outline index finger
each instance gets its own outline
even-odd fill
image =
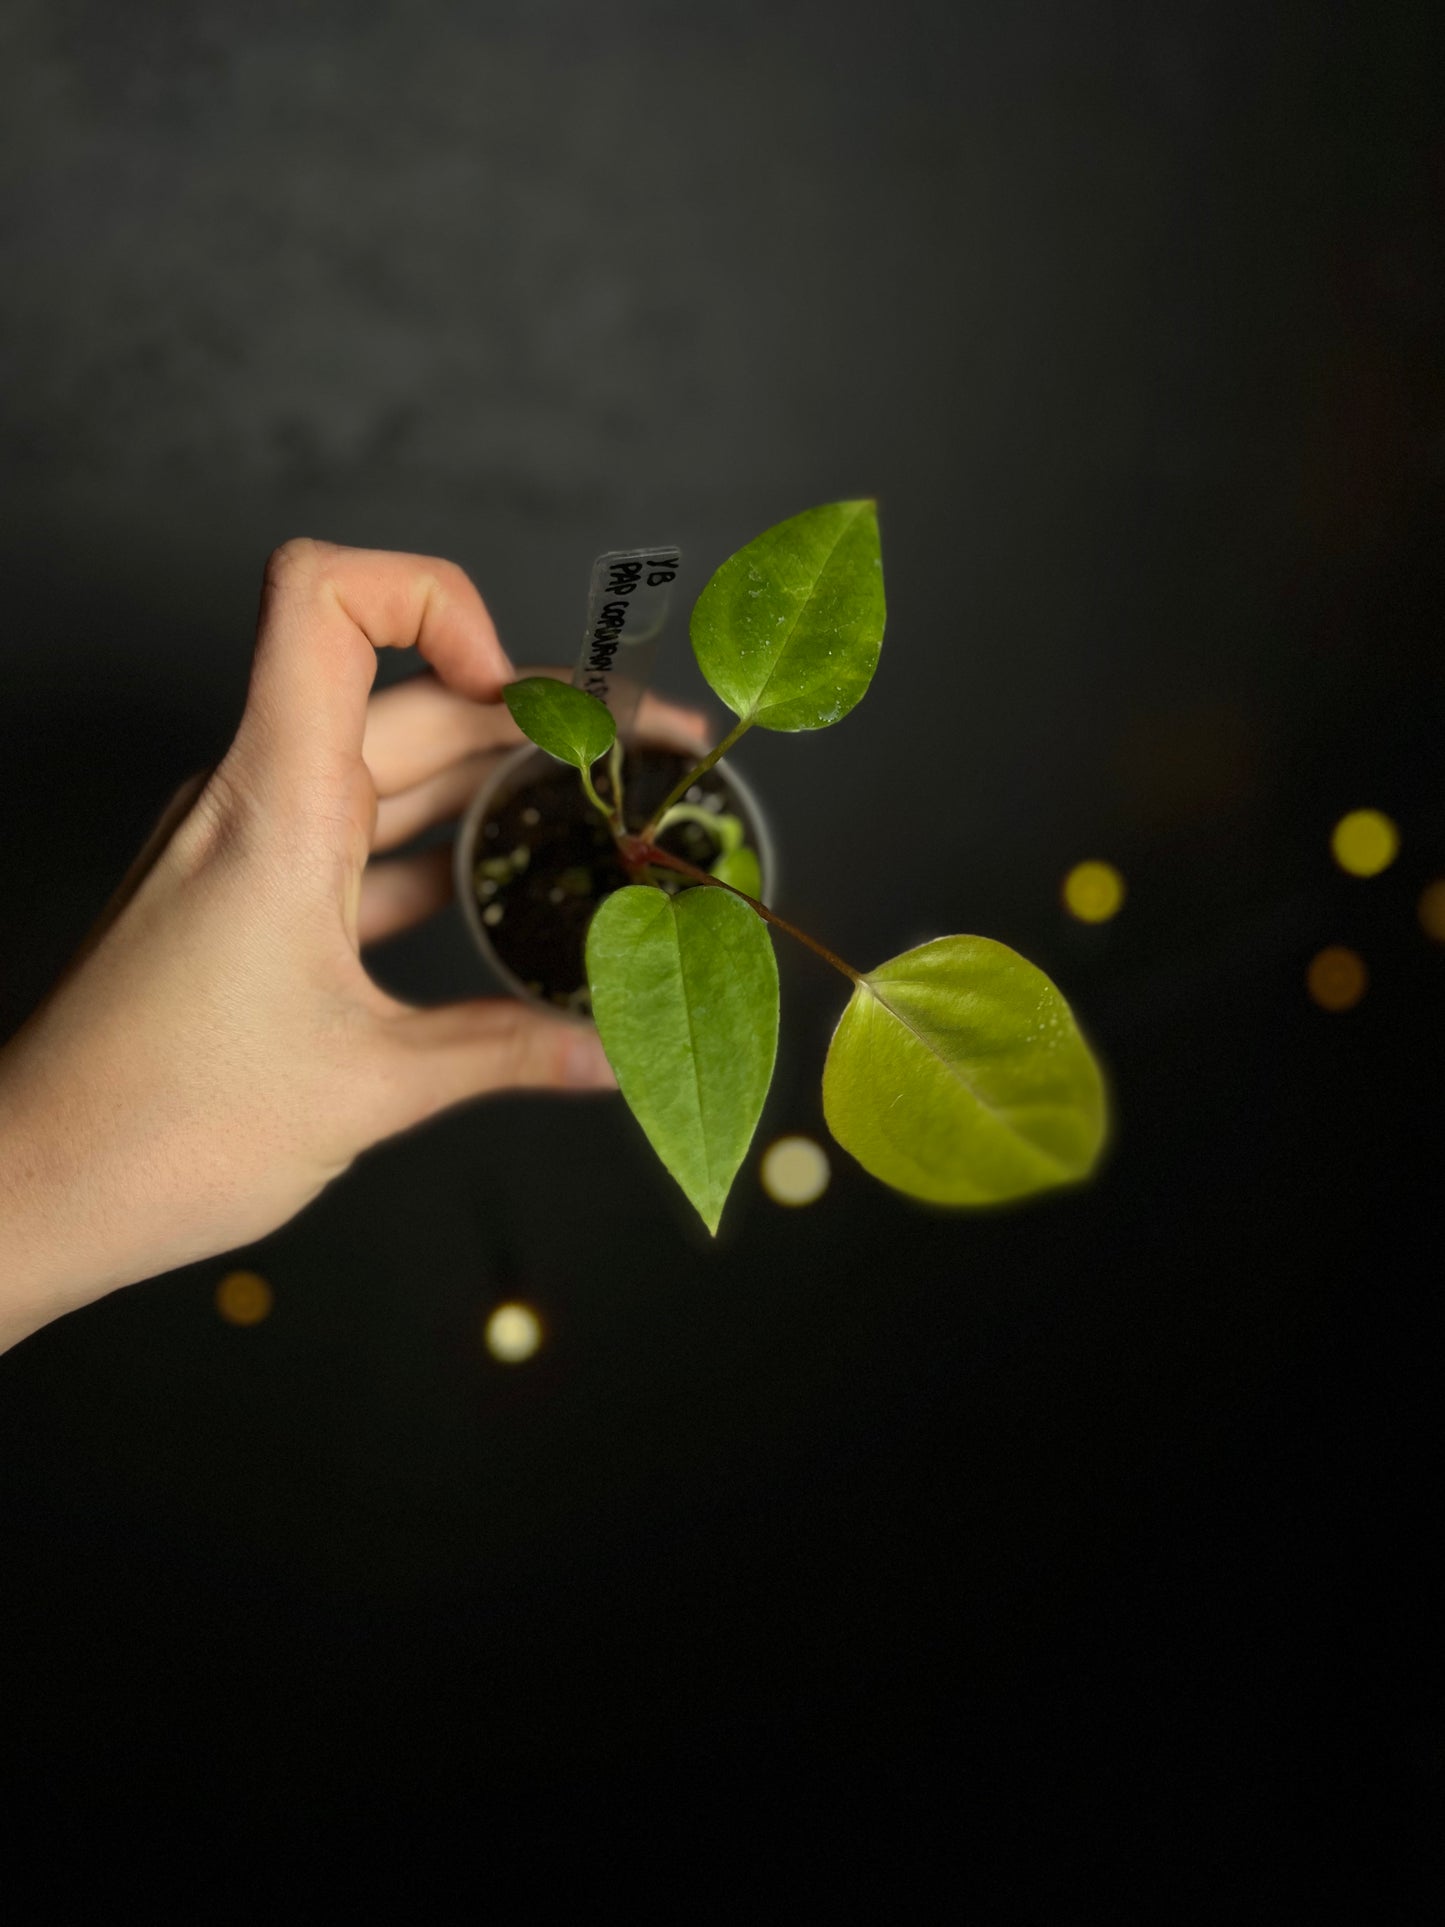
[[[481,597],[463,570],[452,562],[414,554],[359,549],[299,538],[274,551],[266,570],[245,724],[264,730],[268,747],[284,758],[309,762],[320,751],[360,759],[378,648],[415,646],[445,684],[463,696],[486,702],[498,702],[503,684],[514,675]]]

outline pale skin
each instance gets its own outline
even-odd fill
[[[438,1008],[414,1008],[383,991],[365,970],[363,948],[434,913],[449,897],[449,851],[390,859],[384,854],[464,807],[493,759],[521,740],[499,697],[513,670],[479,594],[461,568],[442,560],[297,540],[275,552],[266,570],[248,700],[234,742],[217,768],[180,791],[72,968],[0,1055],[0,1351],[52,1320],[122,1286],[252,1242],[288,1221],[369,1147],[458,1103],[501,1090],[585,1091],[614,1084],[594,1032],[507,999],[483,998]],[[432,673],[372,695],[377,648],[414,646]],[[642,721],[654,734],[698,748],[703,718],[653,702]]]

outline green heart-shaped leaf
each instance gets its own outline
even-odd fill
[[[604,900],[590,926],[586,952],[593,1016],[624,1097],[658,1154],[715,1235],[726,1197],[753,1135],[772,1076],[778,1031],[778,974],[770,938],[759,916],[723,888],[701,887],[670,896],[655,887],[627,886]]]
[[[1061,994],[1044,974],[1009,948],[981,937],[944,937],[891,959],[860,981],[830,1043],[823,1080],[824,1115],[834,1136],[871,1174],[914,1197],[942,1204],[992,1204],[1078,1180],[1089,1174],[1104,1140],[1105,1106],[1101,1074]]]
[[[697,660],[710,686],[741,720],[787,733],[822,728],[842,718],[866,692],[878,659],[886,614],[876,507],[872,501],[850,501],[811,509],[766,531],[725,562],[706,585],[692,612],[691,637]]]
[[[594,696],[550,677],[523,678],[504,687],[503,696],[515,723],[532,742],[552,756],[585,772],[610,749],[617,733],[613,717],[604,704]]]

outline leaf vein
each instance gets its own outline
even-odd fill
[[[755,717],[761,709],[768,689],[782,662],[796,629],[817,595],[818,587],[838,547],[854,525],[865,504],[854,505],[853,512],[844,523],[815,574],[812,585],[777,647],[771,667],[752,704],[749,714]]]
[[[881,1007],[964,1089],[975,1104],[988,1115],[999,1120],[1023,1149],[1045,1165],[1067,1176],[1071,1169],[1063,1160],[1026,1137],[1014,1124],[1010,1107],[995,1105],[982,1096],[974,1084],[939,1052],[922,1032],[878,990],[872,980],[865,979],[865,986]]]
[[[710,1207],[715,1193],[715,1182],[704,1112],[702,1084],[698,1062],[697,1038],[685,966],[677,902],[668,899],[678,963],[678,974],[687,1028],[697,1127],[708,1186]]]

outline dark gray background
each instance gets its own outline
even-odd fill
[[[235,1836],[188,1918],[264,1918],[258,1839],[431,1812],[464,1846],[501,1813],[629,1812],[624,1866],[683,1798],[709,1816],[751,1799],[789,1831],[799,1877],[866,1857],[949,1875],[961,1906],[999,1862],[1072,1904],[1115,1872],[1173,1868],[1209,1918],[1285,1918],[1317,1880],[1403,1903],[1439,1775],[1418,1676],[1428,1606],[1415,1557],[1433,1392],[1426,1325],[1439,1267],[1441,968],[1413,906],[1445,861],[1438,509],[1443,478],[1438,53],[1424,7],[953,5],[111,5],[0,6],[6,164],[0,510],[4,579],[0,1023],[12,1030],[54,977],[172,788],[223,750],[240,707],[263,557],[291,533],[448,554],[472,570],[519,662],[570,656],[596,550],[677,538],[691,593],[750,534],[809,503],[867,491],[882,501],[889,637],[868,701],[833,732],[749,741],[739,759],[775,812],[788,912],[863,965],[945,929],[1003,938],[1054,973],[1108,1061],[1118,1114],[1113,1159],[1094,1188],[1013,1214],[960,1219],[914,1210],[838,1160],[826,1202],[789,1216],[744,1172],[719,1246],[704,1248],[620,1110],[513,1100],[468,1110],[372,1155],[295,1224],[246,1257],[276,1286],[270,1322],[234,1332],[211,1309],[219,1262],[137,1288],[42,1333],[0,1364],[7,1750],[41,1839],[224,1812]],[[816,1083],[843,986],[786,957],[781,1068],[762,1132],[822,1129]],[[461,926],[450,918],[380,954],[378,972],[418,998],[480,987]],[[1403,856],[1371,885],[1331,869],[1329,825],[1359,803],[1398,817]],[[1089,854],[1118,862],[1131,894],[1117,923],[1086,932],[1060,914],[1059,877]],[[1355,943],[1373,972],[1360,1009],[1329,1019],[1304,1000],[1304,965],[1325,941]],[[553,1342],[513,1375],[481,1353],[480,1317],[509,1292],[542,1307]],[[701,688],[679,628],[660,680],[689,697]]]

